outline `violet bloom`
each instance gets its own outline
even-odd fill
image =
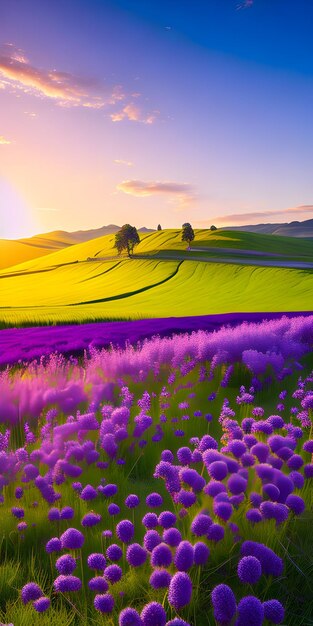
[[[72,556],[67,554],[68,555],[63,555],[56,560],[55,566],[59,574],[67,575],[72,574],[76,567],[77,566],[76,561]]]
[[[157,525],[158,527],[158,518],[156,514],[154,513],[150,513],[145,514],[143,518],[142,519],[142,523],[147,529],[151,529],[156,527]]]
[[[260,560],[262,568],[262,573],[268,575],[272,575],[278,577],[282,575],[283,569],[283,563],[282,559],[275,554],[275,552],[268,547],[261,543],[256,542],[248,540],[242,543],[241,548],[241,556],[254,556]]]
[[[92,553],[88,556],[87,561],[88,566],[90,569],[99,570],[104,570],[104,569],[106,565],[106,560],[103,554],[101,553]]]
[[[106,553],[106,557],[111,561],[118,562],[122,557],[123,553],[121,547],[116,544],[112,544],[107,548]]]
[[[136,610],[130,607],[126,607],[128,608],[123,609],[120,614],[119,617],[119,626],[142,626],[142,622],[140,616]]]
[[[146,505],[152,508],[156,508],[162,506],[163,502],[163,499],[161,495],[155,492],[152,492],[154,493],[149,494],[146,499]]]
[[[98,576],[91,578],[88,582],[88,586],[91,591],[94,591],[99,593],[103,593],[107,592],[108,588],[108,584],[106,580],[103,576]]]
[[[169,547],[165,543],[161,543],[154,547],[152,551],[151,556],[151,565],[154,567],[165,567],[165,568],[170,566],[172,562],[172,553]]]
[[[207,515],[200,513],[193,520],[191,526],[191,532],[195,535],[199,537],[207,535],[209,528],[212,523],[212,522],[211,518]]]
[[[264,609],[262,604],[259,599],[253,596],[246,596],[239,601],[238,608],[238,613],[237,626],[262,626],[264,617]]]
[[[155,589],[168,588],[171,580],[171,576],[167,570],[163,569],[156,569],[151,574],[149,582],[153,589]]]
[[[60,536],[61,545],[63,549],[79,549],[83,546],[85,538],[83,534],[78,530],[74,528],[69,528]]]
[[[26,604],[31,601],[39,599],[43,594],[41,589],[38,584],[37,584],[33,582],[32,582],[25,584],[21,591],[21,597],[24,604]]]
[[[163,607],[160,603],[156,602],[152,602],[146,605],[145,605],[141,613],[141,619],[143,626],[165,626],[166,620],[166,613]]]
[[[125,500],[125,504],[129,509],[135,508],[140,504],[140,500],[138,496],[135,494],[129,494]]]
[[[112,595],[108,593],[104,594],[100,594],[95,596],[94,601],[94,606],[96,610],[102,613],[110,613],[113,611],[114,605],[114,599]]]
[[[166,529],[164,531],[162,537],[164,542],[170,546],[173,547],[177,547],[182,540],[182,536],[180,532],[177,528],[173,527],[172,528]]]
[[[103,573],[104,577],[108,579],[111,584],[114,584],[118,582],[121,578],[123,573],[121,567],[115,564],[114,564],[107,566]]]
[[[251,584],[255,584],[260,578],[262,574],[262,570],[260,561],[256,557],[252,556],[244,557],[239,561],[237,571],[239,579],[244,583]]]
[[[182,489],[175,495],[175,501],[181,504],[186,508],[190,508],[196,501],[196,496],[193,492]]]
[[[194,561],[195,565],[201,566],[205,565],[210,555],[210,551],[208,546],[205,543],[201,542],[197,542],[194,546]]]
[[[211,463],[210,463],[208,467],[208,472],[211,478],[212,478],[219,481],[223,480],[227,475],[228,473],[228,468],[225,462],[223,461],[215,461]]]
[[[72,592],[79,591],[82,586],[82,582],[78,577],[71,575],[59,575],[54,581],[53,585],[56,592]]]
[[[126,558],[129,564],[133,567],[138,567],[144,564],[147,558],[147,552],[140,544],[136,543],[132,544],[130,544],[127,549],[126,556]]]
[[[81,499],[85,500],[86,501],[90,501],[96,498],[98,494],[97,493],[96,489],[90,485],[88,485],[81,491],[80,495]]]
[[[187,541],[182,541],[178,546],[174,558],[174,562],[177,570],[186,572],[191,568],[194,562],[194,557],[193,546]]]
[[[162,540],[158,532],[152,529],[153,530],[149,530],[145,533],[143,543],[144,541],[144,547],[145,547],[147,551],[152,552],[152,551],[156,546],[160,544]]]
[[[280,624],[284,619],[284,608],[278,600],[274,599],[263,603],[264,615],[265,619],[275,624]]]
[[[174,619],[167,622],[166,625],[167,626],[190,626],[190,624],[180,618],[174,618]]]
[[[159,515],[158,520],[159,525],[166,529],[171,527],[175,524],[177,519],[175,514],[170,511],[164,511]]]
[[[47,597],[43,596],[33,602],[33,607],[38,613],[42,613],[49,609],[51,605],[51,602],[49,598]]]
[[[52,538],[47,542],[45,549],[48,554],[52,554],[50,553],[55,552],[61,551],[62,547],[62,545],[60,539],[56,537]]]
[[[17,487],[15,490],[15,497],[16,499],[20,499],[24,496],[23,495],[24,492],[22,487]]]
[[[21,519],[24,517],[25,513],[23,508],[17,507],[12,507],[11,510],[12,515],[16,517],[17,519]]]
[[[108,512],[110,516],[112,516],[119,515],[120,511],[120,507],[116,504],[114,503],[112,503],[108,505]]]
[[[168,600],[170,605],[174,607],[177,612],[182,608],[190,603],[192,592],[192,584],[191,580],[189,576],[186,572],[177,572],[172,578],[170,583],[168,595]]]
[[[68,506],[67,506],[63,508],[62,509],[60,512],[60,519],[64,520],[65,519],[73,519],[74,515],[74,511],[72,507]]]
[[[93,512],[89,512],[82,518],[81,523],[83,527],[92,527],[100,523],[102,519],[101,515]]]
[[[208,539],[215,542],[221,541],[224,537],[224,528],[218,524],[213,523],[210,527],[207,536]]]
[[[233,511],[233,509],[232,505],[228,502],[224,502],[214,501],[213,508],[215,515],[221,518],[225,522],[229,520],[232,515]]]
[[[216,621],[221,624],[226,625],[230,624],[234,617],[236,612],[236,601],[233,592],[229,586],[224,584],[218,584],[213,590],[211,594],[212,603],[214,611],[214,616]]]
[[[134,525],[128,520],[126,519],[119,522],[116,527],[116,533],[119,539],[124,543],[130,543],[134,535]]]
[[[286,505],[297,515],[301,515],[305,509],[305,503],[303,499],[299,496],[294,494],[289,494],[286,500]]]

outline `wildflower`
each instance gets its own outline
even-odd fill
[[[168,588],[171,580],[171,576],[167,570],[163,569],[157,569],[152,572],[149,582],[154,589],[167,588]]]
[[[182,536],[180,532],[177,528],[173,527],[172,528],[166,529],[164,530],[162,538],[165,543],[172,547],[177,547],[182,540]]]
[[[143,626],[165,626],[166,620],[166,613],[162,605],[157,602],[152,602],[146,605],[145,605],[141,613],[141,618]]]
[[[33,607],[38,613],[42,613],[49,609],[51,604],[50,598],[43,596],[33,602]]]
[[[59,538],[55,537],[54,537],[47,542],[45,549],[47,553],[50,553],[60,551],[62,548],[62,544]]]
[[[126,519],[119,522],[116,527],[116,533],[119,539],[124,543],[130,543],[130,542],[134,535],[134,525],[130,521]]]
[[[172,562],[172,553],[169,547],[164,543],[160,543],[154,547],[151,553],[151,565],[154,567],[169,567]]]
[[[237,626],[261,626],[263,622],[264,616],[264,609],[262,603],[256,597],[252,596],[246,596],[239,601],[238,608],[238,615]]]
[[[99,612],[104,613],[110,613],[113,611],[114,605],[114,599],[112,595],[108,593],[104,594],[99,594],[95,596],[94,601],[94,606]]]
[[[62,556],[58,558],[55,564],[55,566],[59,574],[67,575],[72,574],[76,567],[76,560],[70,555],[62,555]]]
[[[21,597],[24,604],[26,604],[31,601],[36,600],[43,596],[42,590],[40,589],[39,585],[33,582],[32,582],[25,584],[21,591]]]
[[[213,590],[211,594],[212,603],[214,611],[214,616],[217,622],[225,625],[230,624],[234,617],[236,612],[236,602],[235,597],[231,589],[228,585],[222,584],[218,584]]]
[[[104,570],[104,569],[106,565],[106,560],[103,554],[101,553],[92,553],[88,556],[87,561],[88,566],[90,569],[99,570]]]
[[[175,567],[176,565],[177,570],[186,572],[192,567],[194,560],[193,546],[187,541],[181,541],[177,547],[174,559]]]
[[[273,600],[269,600],[263,603],[264,615],[265,619],[275,624],[280,624],[284,619],[284,609],[281,603],[278,600],[274,599]]]
[[[82,582],[78,577],[71,575],[60,575],[55,579],[53,584],[55,591],[60,592],[66,592],[79,591],[82,586]]]
[[[136,610],[130,607],[126,607],[128,608],[123,609],[120,614],[119,617],[119,626],[142,626],[142,622],[140,616]]]
[[[147,558],[147,551],[140,544],[136,543],[132,544],[130,544],[127,549],[126,556],[126,558],[128,562],[131,566],[136,567],[140,566],[144,564]]]
[[[103,576],[98,576],[91,578],[88,582],[88,586],[91,591],[93,591],[101,593],[105,593],[108,589],[108,584],[106,580]]]
[[[107,548],[106,552],[106,556],[110,561],[114,561],[118,562],[122,557],[123,553],[121,547],[116,544],[112,544]]]
[[[92,527],[100,523],[102,519],[101,515],[93,512],[89,512],[91,513],[87,513],[82,519],[81,522],[82,526],[87,527]]]
[[[252,556],[244,557],[239,561],[237,571],[239,579],[244,583],[252,584],[256,583],[260,579],[262,572],[261,563],[256,557]]]
[[[205,543],[201,542],[197,542],[194,546],[194,564],[200,566],[205,565],[210,555],[210,551],[208,547]]]
[[[62,549],[80,549],[84,543],[84,536],[81,532],[74,528],[69,528],[62,534],[60,538],[61,542]]]
[[[125,500],[125,504],[128,508],[133,509],[131,508],[136,508],[140,503],[139,497],[135,494],[129,494]]]
[[[113,564],[106,567],[103,573],[104,576],[108,579],[111,584],[115,584],[116,583],[121,579],[122,575],[122,570],[118,565],[114,564]]]
[[[192,585],[191,580],[189,576],[186,572],[177,572],[172,578],[170,582],[168,596],[168,600],[170,605],[174,607],[177,612],[179,610],[190,603],[192,592]]]

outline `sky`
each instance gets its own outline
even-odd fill
[[[313,3],[306,0],[85,0],[0,0],[0,238],[15,238],[59,229],[72,231],[128,222],[138,227],[179,227],[188,220],[195,227],[220,226],[313,219],[313,40],[312,35]]]

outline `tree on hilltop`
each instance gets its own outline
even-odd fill
[[[182,226],[182,241],[186,241],[188,245],[188,249],[190,246],[191,241],[193,241],[195,237],[194,231],[190,223],[184,223]]]
[[[121,254],[123,250],[126,250],[129,257],[133,254],[134,247],[140,243],[140,239],[136,227],[130,225],[130,224],[126,224],[115,234],[115,242],[114,247],[116,248],[119,255]]]
[[[157,231],[161,231],[162,229],[161,225],[159,224],[158,223],[157,230]]]
[[[210,230],[213,231],[217,230],[217,227],[215,225],[211,225]]]

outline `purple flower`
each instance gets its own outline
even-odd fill
[[[98,593],[103,593],[107,592],[108,588],[108,584],[106,580],[103,576],[98,576],[91,578],[88,582],[88,586],[91,591],[100,592]]]
[[[232,494],[237,495],[245,491],[247,486],[247,480],[238,474],[234,474],[228,479],[227,483],[227,486],[229,490]]]
[[[21,591],[21,597],[24,604],[26,604],[31,601],[39,599],[43,594],[41,589],[38,584],[37,584],[33,582],[32,582],[25,584]]]
[[[67,554],[62,556],[58,558],[55,564],[55,566],[59,574],[67,575],[72,574],[76,567],[77,566],[76,561],[72,556]]]
[[[155,492],[153,492],[146,497],[146,505],[152,508],[156,508],[162,506],[163,502],[163,499],[161,495]]]
[[[119,617],[119,626],[142,626],[142,622],[140,617],[137,611],[130,607],[126,607],[128,608],[123,609],[120,614]]]
[[[261,512],[256,508],[252,508],[246,512],[246,517],[250,522],[255,523],[261,522],[263,518]]]
[[[53,584],[55,591],[60,592],[70,592],[79,591],[82,586],[82,582],[78,577],[71,575],[60,575],[55,579]]]
[[[256,557],[252,556],[243,557],[239,562],[237,570],[238,576],[242,583],[255,584],[260,578],[262,574],[262,570],[260,561]]]
[[[204,491],[208,496],[214,497],[218,494],[223,492],[227,493],[227,489],[226,486],[222,483],[218,481],[212,480],[205,486]]]
[[[237,626],[262,626],[264,617],[264,611],[263,606],[259,599],[253,596],[246,596],[239,601],[238,608],[238,615]]]
[[[275,554],[275,552],[263,544],[248,540],[243,542],[241,546],[241,556],[254,556],[260,560],[262,568],[262,573],[268,575],[272,575],[278,577],[282,575],[283,569],[283,563],[282,559]]]
[[[125,500],[125,504],[129,509],[135,508],[140,504],[140,500],[138,496],[135,494],[129,494]]]
[[[60,519],[64,520],[65,519],[73,519],[74,515],[74,511],[72,507],[68,506],[67,506],[63,508],[62,509],[60,512]]]
[[[188,605],[191,599],[192,591],[192,585],[191,580],[189,576],[186,572],[177,572],[172,578],[170,583],[168,595],[168,600],[170,605],[174,607],[176,611],[178,611],[185,606]]]
[[[233,512],[233,508],[231,504],[228,502],[220,502],[215,500],[213,505],[213,509],[216,516],[220,517],[225,522],[229,520]]]
[[[84,542],[84,535],[78,530],[74,528],[68,528],[60,537],[62,549],[79,549],[83,546]]]
[[[104,576],[108,579],[111,584],[115,584],[116,583],[121,579],[122,575],[122,570],[118,565],[114,564],[107,566],[103,573]]]
[[[147,551],[140,544],[136,543],[132,544],[130,544],[127,549],[126,556],[126,558],[129,564],[133,567],[138,567],[144,564],[147,558]]]
[[[178,461],[183,465],[188,465],[191,463],[192,459],[192,454],[191,449],[185,446],[178,449],[177,454]]]
[[[182,537],[180,532],[177,528],[173,527],[168,529],[164,530],[162,538],[165,543],[172,547],[177,547],[182,540]]]
[[[114,516],[119,514],[120,512],[120,508],[117,504],[113,503],[112,503],[108,505],[108,512],[110,516]]]
[[[15,490],[15,497],[16,499],[20,499],[24,496],[23,495],[24,492],[22,487],[17,487]]]
[[[101,553],[92,553],[88,556],[87,561],[88,566],[90,569],[99,570],[104,570],[104,569],[106,565],[106,560],[103,554]]]
[[[224,537],[224,528],[218,524],[213,523],[209,528],[208,535],[207,533],[207,538],[212,541],[217,542],[223,539]]]
[[[121,547],[116,544],[112,544],[107,548],[106,552],[106,556],[110,561],[114,561],[118,562],[122,557],[123,553]]]
[[[102,519],[101,515],[93,512],[89,512],[82,518],[81,523],[83,527],[92,527],[100,523]]]
[[[158,532],[152,529],[147,531],[144,536],[144,545],[146,549],[150,552],[158,545],[162,542],[161,538]]]
[[[305,509],[305,505],[304,501],[300,496],[293,494],[289,494],[286,500],[286,505],[297,515],[301,515]]]
[[[181,504],[186,508],[190,508],[196,501],[196,496],[193,492],[182,489],[175,495],[175,501]]]
[[[118,489],[116,484],[108,484],[104,486],[102,490],[102,493],[105,497],[110,498],[117,494]]]
[[[17,519],[21,519],[24,517],[25,513],[23,508],[17,507],[12,507],[11,510],[12,515],[16,517]]]
[[[233,592],[229,586],[224,584],[218,584],[213,590],[211,594],[212,603],[214,611],[214,616],[216,621],[221,624],[226,625],[230,624],[235,615],[236,611],[236,601]]]
[[[158,527],[158,518],[156,514],[154,513],[150,513],[145,514],[143,518],[142,519],[142,523],[147,529],[151,529],[156,527],[157,525]]]
[[[187,541],[181,541],[176,550],[174,561],[176,568],[180,571],[188,571],[192,567],[194,560],[193,546]]]
[[[313,440],[307,440],[303,445],[303,450],[311,454],[313,454]]]
[[[223,480],[227,475],[228,473],[228,468],[225,462],[223,461],[215,461],[211,463],[210,463],[208,467],[208,472],[211,478],[212,478],[219,481]]]
[[[163,450],[161,454],[161,460],[166,462],[171,463],[174,461],[174,457],[173,453],[169,450]]]
[[[194,546],[194,564],[200,566],[205,565],[209,557],[210,553],[209,547],[204,543],[202,542],[197,542]]]
[[[42,613],[49,609],[51,604],[50,598],[43,596],[33,602],[33,607],[38,613]]]
[[[166,613],[162,605],[157,602],[152,602],[146,605],[145,605],[141,613],[141,618],[143,626],[165,626],[166,620]]]
[[[154,589],[167,588],[168,588],[171,580],[171,576],[167,570],[163,569],[157,569],[152,572],[152,573],[149,580],[150,584]]]
[[[263,603],[264,615],[265,619],[275,624],[279,624],[283,621],[284,617],[284,608],[278,600],[274,599]]]
[[[52,538],[47,542],[45,549],[48,554],[52,553],[53,552],[57,552],[61,550],[62,549],[62,545],[60,539],[56,537]]]
[[[312,478],[313,476],[313,463],[309,463],[311,464],[306,464],[304,467],[304,473],[306,478]]]
[[[112,595],[108,593],[104,594],[99,594],[95,596],[94,601],[94,606],[99,612],[104,613],[110,613],[113,611],[114,605],[114,599]]]
[[[167,622],[166,625],[167,626],[190,626],[190,624],[180,618],[174,618],[174,619]]]
[[[300,473],[297,471],[292,471],[291,473],[290,471],[289,477],[292,481],[294,485],[297,489],[302,489],[302,488],[304,484],[304,478],[301,473]]]
[[[162,512],[161,512],[158,518],[158,524],[164,528],[166,529],[171,527],[176,523],[177,519],[175,514],[170,511],[164,511]]]
[[[151,565],[154,567],[165,567],[165,568],[170,566],[172,562],[172,553],[169,547],[165,543],[161,543],[154,547],[151,554]]]
[[[130,543],[134,535],[134,525],[128,520],[126,519],[119,522],[116,527],[116,533],[119,539],[124,543]]]
[[[209,528],[212,523],[212,522],[211,518],[207,515],[200,513],[193,520],[191,526],[191,530],[193,534],[199,537],[202,536],[206,536],[208,532]]]
[[[96,489],[94,489],[91,485],[87,485],[81,492],[80,495],[81,499],[85,500],[86,501],[90,501],[96,498],[98,494],[97,493]]]

